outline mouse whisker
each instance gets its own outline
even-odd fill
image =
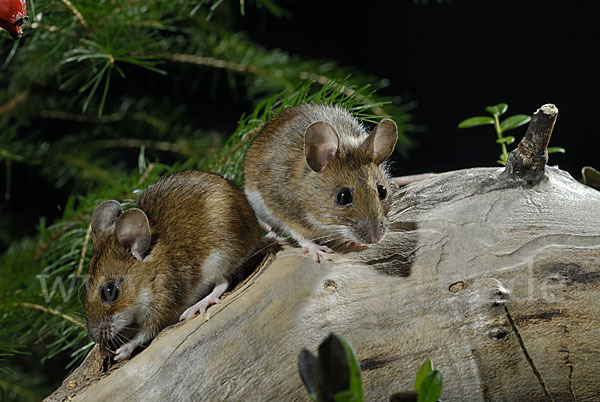
[[[276,245],[277,245],[277,242],[271,242],[262,247],[255,250],[247,259],[249,259],[261,253],[267,249]]]
[[[321,235],[323,236],[318,236],[309,238],[309,240],[315,242],[324,240],[327,241],[330,237],[330,235]]]

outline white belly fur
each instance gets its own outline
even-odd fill
[[[186,308],[192,305],[212,291],[217,281],[226,277],[226,273],[231,273],[234,267],[231,266],[232,262],[230,256],[224,252],[219,250],[216,250],[211,252],[201,267],[202,279],[193,290],[188,300],[186,300]]]
[[[264,201],[262,197],[258,191],[248,190],[246,188],[245,193],[249,202],[255,212],[258,219],[259,219],[268,225],[274,230],[280,232],[286,231],[286,227],[278,220],[275,217],[271,212],[266,206]]]

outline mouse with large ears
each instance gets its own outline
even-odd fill
[[[115,360],[125,360],[139,346],[147,343],[162,329],[180,320],[190,319],[198,313],[203,314],[209,306],[219,302],[219,297],[224,293],[237,269],[250,255],[258,245],[260,231],[255,215],[241,190],[220,176],[193,171],[184,171],[167,176],[148,188],[139,199],[137,207],[123,211],[120,203],[114,200],[104,201],[94,211],[91,223],[94,247],[86,289],[85,307],[88,332],[92,340],[115,353]]]
[[[287,109],[266,123],[247,151],[244,170],[246,194],[259,219],[260,225],[268,232],[267,236],[281,241],[284,232],[290,235],[315,261],[328,260],[333,247],[351,245],[366,246],[379,242],[385,234],[392,200],[388,192],[389,178],[385,162],[394,150],[398,135],[397,126],[391,119],[383,119],[370,132],[346,110],[332,106],[304,104]]]

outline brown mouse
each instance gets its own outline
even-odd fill
[[[86,284],[85,307],[88,332],[92,340],[113,351],[117,361],[127,359],[136,347],[148,343],[162,329],[178,321],[192,318],[197,313],[204,314],[209,306],[216,303],[227,288],[236,270],[251,254],[260,240],[260,230],[254,213],[241,190],[220,176],[194,171],[184,171],[167,176],[148,188],[138,200],[137,207],[123,211],[120,203],[113,200],[103,202],[94,211],[91,224],[94,248],[88,280]]]
[[[389,119],[384,119],[369,133],[361,123],[345,110],[333,106],[303,104],[286,110],[267,122],[249,147],[245,160],[245,192],[263,228],[269,232],[267,236],[280,240],[283,232],[288,233],[316,261],[331,259],[328,255],[332,250],[323,243],[334,246],[351,245],[367,246],[381,240],[384,235],[392,201],[388,191],[389,177],[385,162],[394,150],[398,134],[396,123]]]

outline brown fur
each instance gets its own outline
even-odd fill
[[[364,242],[360,232],[360,224],[385,226],[391,203],[391,196],[382,201],[378,198],[377,183],[389,188],[388,177],[385,167],[374,163],[372,157],[364,152],[359,145],[368,135],[364,127],[347,112],[341,109],[322,105],[302,105],[285,110],[267,123],[248,149],[245,164],[245,186],[247,194],[253,191],[261,195],[267,208],[282,225],[277,229],[291,229],[307,239],[320,239],[331,240],[338,245],[348,241]],[[318,121],[327,122],[334,128],[340,138],[340,146],[336,155],[322,172],[315,172],[308,165],[304,156],[304,133],[309,125]],[[343,186],[354,190],[354,205],[350,207],[337,205],[334,198]],[[348,238],[338,229],[342,226],[353,233],[353,238]],[[263,219],[256,208],[259,219]]]
[[[106,230],[97,229],[93,231],[94,253],[91,260],[90,275],[86,288],[85,306],[88,330],[93,340],[108,346],[118,346],[114,339],[115,334],[105,328],[118,313],[136,308],[140,310],[142,319],[126,325],[133,330],[120,333],[121,337],[130,337],[136,329],[144,329],[154,336],[161,329],[176,322],[183,311],[212,290],[211,284],[207,282],[204,294],[194,295],[194,290],[206,279],[201,269],[209,254],[216,250],[231,257],[219,270],[224,277],[231,277],[256,247],[260,234],[254,213],[241,191],[228,181],[216,175],[192,171],[186,171],[167,176],[148,188],[138,201],[138,207],[147,215],[151,231],[151,245],[143,261],[136,260],[128,249],[119,244],[115,235],[115,224],[109,224]],[[101,301],[100,287],[109,282],[120,283],[120,297],[111,303]],[[146,301],[140,299],[143,292],[148,292],[150,298]]]

